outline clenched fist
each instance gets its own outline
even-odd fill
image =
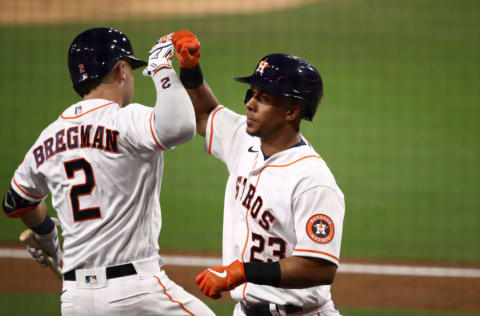
[[[200,43],[196,35],[191,32],[187,30],[182,30],[177,32],[173,33],[172,38],[172,42],[175,48],[176,54],[181,68],[193,68],[198,64],[198,60],[200,56]]]
[[[197,276],[195,280],[202,292],[206,295],[214,299],[217,299],[221,297],[221,292],[231,290],[246,282],[246,278],[243,263],[237,260],[227,266],[221,266],[209,268],[205,270]]]

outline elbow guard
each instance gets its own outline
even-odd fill
[[[3,211],[5,215],[12,218],[16,218],[21,216],[26,213],[36,208],[41,201],[36,202],[28,201],[23,198],[10,186],[3,200],[2,207]]]

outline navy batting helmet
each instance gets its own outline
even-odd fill
[[[68,54],[68,64],[71,78],[74,88],[85,82],[104,77],[111,71],[117,61],[121,59],[127,59],[133,69],[147,65],[147,63],[139,59],[134,55],[132,46],[126,35],[116,29],[110,28],[93,28],[83,32],[76,37],[70,46]]]
[[[251,86],[271,93],[295,98],[304,102],[303,118],[301,118],[311,121],[323,94],[323,85],[321,77],[318,71],[310,64],[304,60],[295,56],[284,54],[271,54],[262,58],[257,65],[253,74],[247,77],[235,78],[236,81],[249,84]],[[246,103],[251,96],[251,92],[247,92]]]

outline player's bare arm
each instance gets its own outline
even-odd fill
[[[276,262],[253,262],[243,263],[238,260],[227,266],[213,267],[205,270],[197,276],[196,281],[200,289],[206,295],[212,298],[216,299],[221,297],[221,292],[231,290],[246,282],[283,288],[299,289],[322,285],[332,285],[336,273],[337,267],[334,263],[322,259],[296,256],[291,256]]]
[[[46,256],[51,257],[53,262],[53,269],[57,268],[61,260],[61,252],[58,237],[58,231],[56,225],[56,219],[52,219],[48,214],[46,204],[44,200],[38,201],[29,201],[20,196],[11,186],[5,196],[3,201],[2,208],[4,212],[8,217],[15,218],[20,218],[27,227],[32,229],[35,241],[39,248],[37,248],[27,245],[27,250],[38,263],[45,267],[46,265]]]
[[[337,266],[332,262],[323,259],[310,257],[291,256],[279,261],[281,274],[280,282],[278,287],[285,288],[303,288],[321,285],[329,285],[333,283],[337,269]]]
[[[210,113],[219,103],[208,84],[204,81],[202,85],[195,89],[186,89],[189,96],[194,106],[195,113],[196,119],[197,133],[205,138],[207,123]]]
[[[26,226],[30,228],[33,228],[39,225],[44,221],[46,216],[47,216],[47,207],[45,202],[41,201],[31,212],[28,212],[20,216],[21,219]]]
[[[11,218],[21,218],[25,225],[30,228],[33,228],[41,224],[45,219],[47,215],[47,207],[44,201],[31,201],[25,199],[20,195],[10,186],[3,200],[2,207],[4,214]]]
[[[200,43],[194,34],[187,30],[183,30],[178,32],[173,33],[172,39],[180,66],[180,78],[189,95],[194,107],[196,119],[197,133],[204,137],[206,133],[206,127],[208,119],[210,113],[219,103],[209,86],[204,80],[201,70],[198,64],[198,60],[200,56]]]

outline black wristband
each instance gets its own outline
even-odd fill
[[[199,87],[203,82],[203,75],[200,67],[198,63],[195,67],[191,68],[180,68],[180,79],[183,85],[186,89],[194,89]]]
[[[279,262],[249,262],[244,264],[244,269],[247,282],[249,282],[261,285],[268,285],[278,287],[280,283],[281,277],[281,271]]]
[[[49,233],[54,229],[55,225],[55,224],[52,220],[48,214],[47,214],[43,222],[39,225],[31,228],[35,233],[42,235],[48,234]]]

